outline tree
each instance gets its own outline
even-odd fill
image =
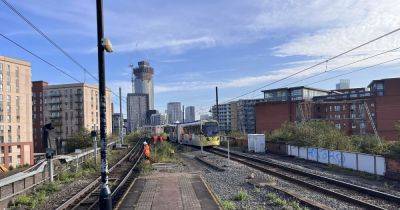
[[[76,149],[84,149],[92,146],[93,144],[93,142],[89,131],[85,129],[81,129],[81,130],[74,134],[72,138],[67,139],[67,148],[68,152],[72,152]]]

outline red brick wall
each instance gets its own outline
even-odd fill
[[[388,96],[384,95],[386,96],[378,97],[377,96],[376,101],[377,105],[376,108],[377,124],[377,128],[379,135],[388,140],[398,140],[398,134],[394,127],[396,121],[400,120],[400,96]],[[400,93],[400,88],[399,91]]]
[[[284,122],[293,122],[295,119],[295,104],[291,102],[266,102],[264,103],[259,103],[255,105],[256,125],[256,132],[261,133],[270,132],[281,127]]]
[[[36,81],[32,82],[32,93],[33,97],[32,106],[32,114],[37,116],[32,120],[33,126],[33,142],[34,147],[33,149],[35,153],[45,152],[45,149],[42,141],[41,140],[41,129],[44,125],[43,126],[44,121],[44,117],[43,113],[44,107],[44,103],[43,90],[46,85],[47,87],[47,82],[39,81]],[[42,110],[39,109],[42,107]]]

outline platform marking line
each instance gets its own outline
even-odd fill
[[[181,192],[181,196],[184,209],[192,210],[200,210],[201,208],[200,202],[199,201],[196,195],[192,185],[189,178],[186,176],[182,176],[179,180],[179,187]]]
[[[146,210],[151,209],[154,197],[157,191],[155,190],[157,186],[158,180],[148,179],[147,178],[145,186],[138,200],[137,207],[136,209],[139,210]]]

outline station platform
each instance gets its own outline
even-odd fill
[[[149,175],[136,178],[128,192],[119,204],[117,209],[124,210],[132,209],[145,210],[186,209],[184,210],[217,209],[221,209],[216,201],[216,200],[203,181],[200,175],[195,173],[179,172],[162,172],[156,172]]]

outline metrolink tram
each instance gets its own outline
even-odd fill
[[[177,143],[198,146],[220,146],[220,141],[218,125],[217,121],[211,120],[201,120],[196,122],[176,124]]]

